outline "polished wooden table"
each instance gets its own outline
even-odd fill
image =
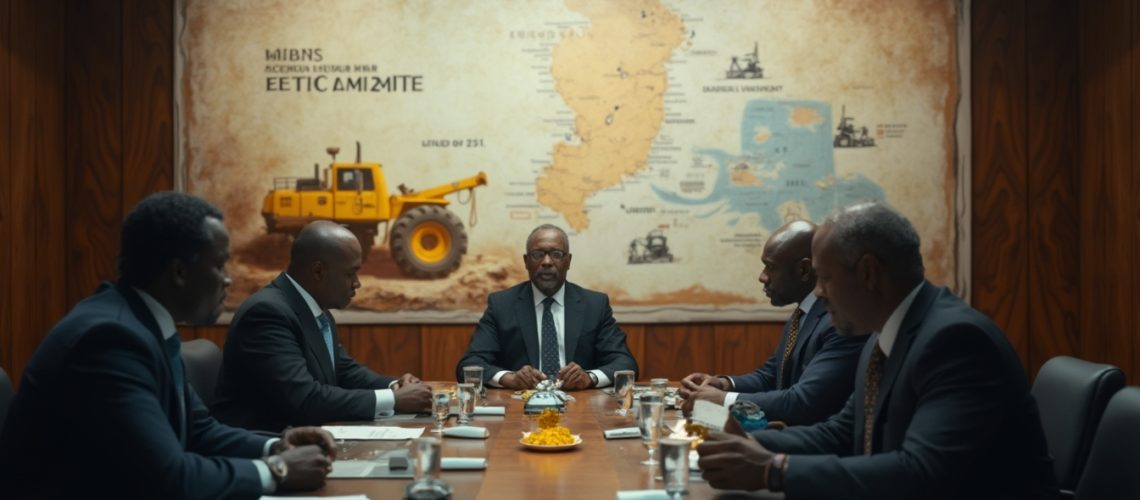
[[[522,432],[530,429],[530,423],[523,416],[522,401],[511,397],[511,391],[490,389],[484,405],[507,407],[506,416],[476,416],[471,425],[488,428],[491,438],[478,440],[444,437],[442,449],[444,457],[479,457],[487,459],[487,469],[480,471],[443,471],[440,477],[452,487],[454,499],[502,499],[525,498],[561,499],[612,499],[619,490],[661,489],[659,466],[650,467],[638,463],[646,458],[647,452],[640,439],[605,440],[602,433],[606,429],[637,426],[634,418],[614,415],[619,401],[599,389],[572,393],[576,400],[568,403],[562,423],[584,441],[572,450],[557,452],[536,452],[528,450],[519,444]],[[330,479],[324,489],[306,494],[323,496],[365,494],[374,499],[401,498],[410,479]],[[343,441],[338,444],[338,459],[369,459],[387,450],[410,446],[408,441]],[[716,491],[703,481],[691,481],[688,499],[783,498],[778,494]],[[358,424],[426,428],[425,436],[439,435],[429,432],[434,424],[430,416],[407,420],[383,420]],[[676,411],[669,410],[665,420],[667,425],[675,422],[679,416]],[[454,417],[448,421],[447,426],[456,426]]]

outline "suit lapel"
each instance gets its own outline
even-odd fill
[[[575,350],[581,333],[583,321],[582,318],[582,312],[581,297],[576,286],[566,283],[565,288],[563,310],[564,316],[565,360],[567,364],[575,360]]]
[[[155,317],[139,295],[130,286],[116,285],[116,290],[123,298],[133,314],[150,332],[157,343],[157,347],[171,383],[170,387],[172,394],[169,396],[175,408],[171,411],[172,419],[172,426],[181,443],[185,449],[187,441],[186,429],[188,424],[187,409],[189,404],[185,397],[186,391],[180,391],[174,385],[175,377],[173,371],[174,367],[170,363],[166,354],[165,343],[159,326]],[[183,399],[179,401],[179,393],[183,394]]]
[[[540,359],[538,349],[538,338],[537,323],[533,292],[531,282],[522,283],[518,296],[519,305],[516,310],[518,320],[522,332],[522,336],[530,366],[540,368]]]
[[[297,289],[283,272],[270,285],[282,291],[287,300],[289,307],[293,310],[302,329],[302,345],[308,349],[317,361],[323,378],[322,383],[335,384],[336,380],[335,370],[331,365],[330,357],[319,326],[308,305]]]
[[[935,287],[925,282],[915,298],[905,316],[891,350],[891,354],[887,357],[875,404],[875,418],[879,421],[883,404],[889,394],[905,360],[910,347],[914,338],[914,331],[921,323],[931,305],[936,293]]]
[[[821,299],[817,299],[809,310],[805,315],[801,326],[796,345],[790,358],[797,361],[801,360],[811,346],[814,338],[816,328],[819,324],[822,317],[826,312],[826,302]]]

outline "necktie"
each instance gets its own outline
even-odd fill
[[[877,334],[872,340],[874,346],[868,364],[866,372],[864,390],[864,453],[869,455],[872,451],[875,406],[882,373],[882,364],[886,357],[878,342]]]
[[[180,441],[185,445],[185,429],[186,421],[184,383],[184,370],[181,358],[181,341],[179,335],[176,333],[164,341],[164,350],[167,357],[176,391],[178,412],[179,427],[178,431]]]
[[[336,370],[335,353],[331,325],[326,313],[322,313],[317,318],[322,334],[324,342],[328,351],[330,357],[330,361],[334,374]]]
[[[791,368],[789,361],[796,344],[800,327],[801,319],[804,313],[802,309],[796,308],[790,320],[789,334],[780,364],[780,370],[778,374],[777,388],[782,389],[786,388],[784,384],[790,376]]]
[[[551,297],[548,297],[543,300],[543,309],[542,324],[541,371],[546,374],[548,380],[555,380],[560,369],[559,352],[559,348],[551,306],[555,300]]]

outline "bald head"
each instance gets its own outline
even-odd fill
[[[815,276],[811,263],[811,242],[817,227],[809,221],[795,220],[785,224],[772,233],[763,249],[762,260],[764,267],[758,279],[764,286],[764,291],[775,307],[800,302],[810,294],[815,286]]]
[[[288,274],[314,298],[322,309],[339,308],[347,307],[360,284],[356,277],[362,262],[361,246],[355,235],[343,226],[329,221],[314,221],[303,228],[295,238],[292,246]]]

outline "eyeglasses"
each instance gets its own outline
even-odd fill
[[[545,256],[549,256],[552,260],[556,262],[560,261],[568,255],[567,252],[560,250],[552,250],[548,251],[540,250],[532,250],[525,255],[534,262],[541,262]]]

